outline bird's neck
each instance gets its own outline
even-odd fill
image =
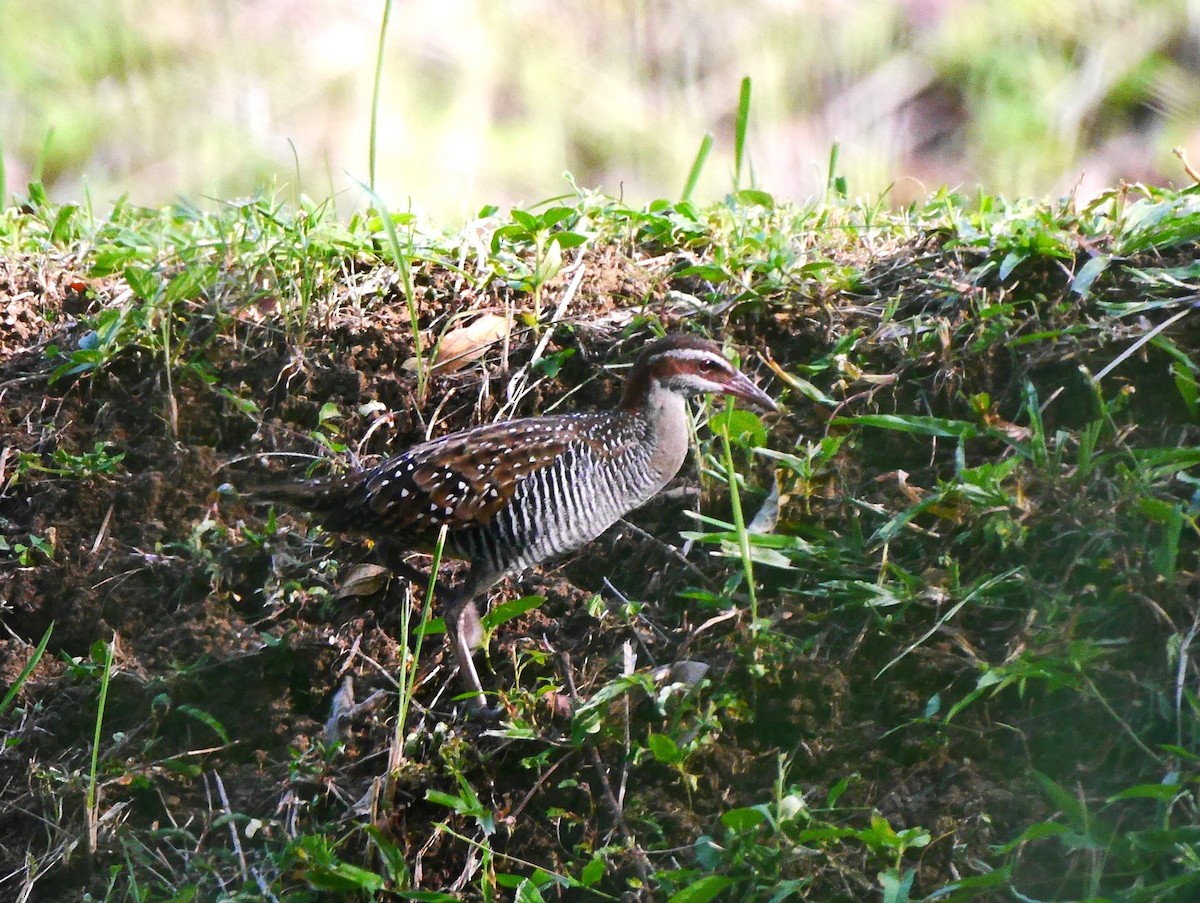
[[[655,381],[651,381],[639,404],[631,413],[645,421],[647,429],[646,439],[651,448],[651,466],[653,471],[661,476],[663,484],[671,479],[679,470],[687,456],[690,433],[686,401],[684,397],[665,388]]]
[[[619,408],[625,412],[632,413],[641,411],[645,405],[652,386],[648,370],[643,366],[635,365],[628,374]]]

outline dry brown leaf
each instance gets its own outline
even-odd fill
[[[443,373],[455,372],[483,356],[488,348],[505,338],[509,329],[509,322],[504,316],[486,312],[465,326],[453,329],[444,334],[434,356],[432,370]]]
[[[335,598],[340,599],[350,597],[362,597],[371,596],[383,588],[390,576],[390,571],[386,568],[372,563],[363,563],[350,569],[336,590]]]

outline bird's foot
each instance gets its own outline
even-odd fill
[[[476,724],[486,725],[490,726],[499,724],[505,712],[503,708],[499,706],[483,706],[479,707],[473,707],[467,711],[466,715],[469,721]]]
[[[488,705],[485,697],[480,695],[465,700],[461,713],[462,719],[472,724],[488,726],[498,724],[505,713],[504,707],[497,705]]]

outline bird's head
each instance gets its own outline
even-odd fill
[[[717,344],[708,340],[687,335],[673,334],[658,340],[644,350],[631,370],[627,381],[622,407],[628,410],[640,409],[655,386],[683,397],[707,394],[722,394],[736,397],[767,410],[778,410],[777,404],[725,358]]]

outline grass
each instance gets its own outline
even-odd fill
[[[1196,194],[1126,185],[1083,207],[941,193],[898,213],[850,197],[833,157],[827,200],[793,207],[752,186],[711,207],[662,200],[638,209],[586,191],[446,230],[380,209],[342,222],[328,204],[264,197],[203,212],[184,204],[151,211],[122,203],[107,217],[52,203],[36,185],[0,218],[0,288],[10,312],[0,336],[0,594],[7,637],[0,664],[15,680],[0,709],[0,886],[17,899],[472,899],[859,900],[1189,900],[1200,883],[1196,674],[1197,473]],[[346,466],[488,417],[612,402],[623,365],[650,333],[669,325],[728,339],[785,409],[778,417],[715,411],[702,426],[688,485],[700,485],[697,530],[672,506],[650,508],[626,528],[568,564],[509,588],[485,624],[492,654],[483,680],[507,713],[501,726],[483,729],[444,718],[456,692],[427,611],[399,582],[370,577],[366,541],[336,540],[292,517],[247,507],[216,487],[262,478],[254,459],[299,452],[315,468]],[[407,367],[471,310],[514,311],[509,341],[455,374]],[[332,706],[345,715],[337,743],[321,742]]]

